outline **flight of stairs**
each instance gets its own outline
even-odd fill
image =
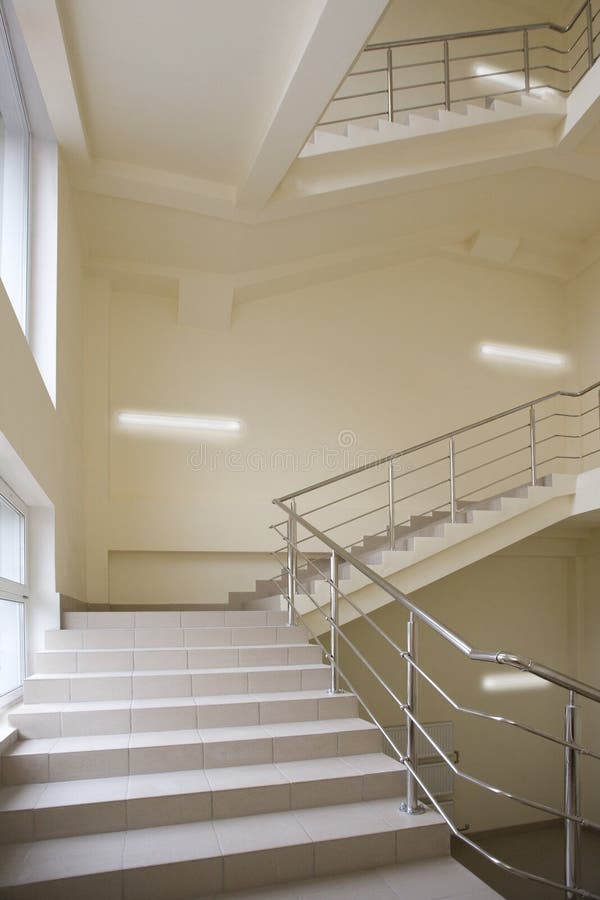
[[[63,630],[47,632],[46,649],[36,654],[36,674],[26,679],[24,702],[9,717],[20,738],[2,755],[0,801],[0,899],[5,900],[97,900],[182,900],[252,887],[448,855],[449,832],[439,816],[431,812],[411,817],[399,812],[405,784],[404,766],[383,753],[380,730],[359,716],[357,699],[351,694],[328,695],[329,672],[303,626],[287,627],[282,611],[174,611],[66,613]]]
[[[530,124],[537,120],[539,125],[544,127],[560,120],[566,113],[566,100],[557,92],[548,90],[541,94],[514,93],[496,99],[455,103],[451,110],[437,109],[398,114],[394,123],[382,118],[374,117],[328,126],[318,126],[298,156],[304,158],[357,149],[362,147],[424,137],[473,126],[492,125],[503,121],[528,119]]]
[[[519,519],[524,528],[523,538],[527,535],[526,515],[530,515],[531,534],[568,516],[568,505],[576,489],[577,475],[556,473],[542,477],[537,485],[522,485],[482,499],[460,501],[454,524],[447,510],[410,516],[410,522],[395,526],[394,550],[390,550],[389,533],[366,534],[357,540],[354,525],[347,531],[329,530],[330,537],[341,545],[347,545],[353,555],[368,565],[378,574],[386,578],[435,561],[437,578],[465,565],[461,544],[474,538],[492,539],[497,543],[480,555],[485,555],[515,542],[514,520]],[[302,594],[309,594],[320,607],[327,607],[329,602],[329,552],[304,550],[305,556],[299,556],[297,575],[297,608],[302,615],[314,609],[313,602]],[[287,573],[282,569],[274,579],[257,581],[254,595],[230,595],[230,599],[239,599],[247,609],[276,601],[287,592]],[[339,567],[340,586],[346,595],[363,588],[369,584],[368,578],[344,562]],[[440,571],[439,555],[443,552],[447,571]],[[458,566],[454,561],[452,552],[457,554]],[[348,544],[348,537],[353,534],[352,544]]]

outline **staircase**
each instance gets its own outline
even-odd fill
[[[442,134],[474,126],[494,126],[500,122],[517,120],[521,127],[550,129],[558,124],[566,113],[566,101],[560,94],[553,91],[547,91],[543,96],[517,94],[485,101],[455,104],[451,110],[444,109],[402,113],[393,121],[377,117],[360,121],[317,127],[299,155],[301,159],[400,141],[413,141],[417,139],[428,142],[433,136],[438,143]]]
[[[459,503],[452,523],[449,511],[439,510],[411,516],[406,524],[394,525],[394,550],[390,549],[389,534],[365,534],[349,547],[353,557],[367,564],[375,572],[385,578],[396,576],[403,591],[415,590],[472,562],[568,517],[578,478],[573,474],[557,473],[542,477],[539,484],[518,486],[480,500],[465,500]],[[329,575],[330,553],[306,551],[298,562],[296,608],[302,614],[313,612],[315,600],[322,608],[329,603]],[[244,597],[245,608],[279,602],[279,597],[287,593],[287,572],[283,570],[275,579],[257,581],[254,595]],[[368,586],[371,580],[348,563],[342,562],[339,567],[340,586],[346,597]],[[357,616],[349,606],[344,611],[343,622],[349,621]],[[315,616],[310,624],[322,632],[324,624]],[[380,602],[387,602],[383,595]]]
[[[0,898],[88,899],[93,900],[211,897],[221,892],[448,855],[448,830],[436,812],[411,817],[399,812],[405,786],[405,767],[383,753],[380,730],[359,717],[357,700],[351,693],[328,694],[329,672],[303,626],[286,626],[287,613],[258,611],[65,613],[65,629],[46,633],[46,649],[36,654],[36,674],[26,679],[24,703],[9,716],[20,737],[1,757],[0,824]]]

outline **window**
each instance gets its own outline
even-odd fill
[[[22,502],[6,484],[0,480],[0,706],[4,706],[20,695],[25,675],[25,598],[27,577],[26,554],[26,508]]]
[[[0,705],[4,705],[20,694],[25,676],[25,645],[24,602],[0,599]]]
[[[0,1],[0,277],[23,330],[27,334],[28,262],[28,226],[30,147],[30,132],[25,105],[11,47],[5,16]]]
[[[7,497],[0,492],[0,581],[14,582],[18,586],[24,586],[25,582],[25,518],[24,513],[11,503]]]

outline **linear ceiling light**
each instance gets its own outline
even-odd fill
[[[129,426],[168,429],[178,429],[212,431],[239,432],[242,424],[237,420],[174,415],[132,412],[119,412],[117,417],[119,424]]]
[[[484,690],[490,692],[514,691],[519,690],[534,690],[549,687],[550,683],[528,672],[513,672],[484,676],[481,683]]]
[[[504,345],[498,345],[485,343],[480,345],[480,351],[482,355],[487,357],[508,360],[545,366],[559,367],[565,364],[565,357],[561,354],[537,350]]]

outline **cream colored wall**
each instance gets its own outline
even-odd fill
[[[417,604],[452,628],[474,646],[487,651],[502,650],[529,655],[563,671],[572,671],[573,661],[569,613],[575,570],[574,556],[530,551],[526,541],[511,551],[489,557],[410,595]],[[461,770],[510,790],[546,803],[561,805],[561,750],[507,726],[496,725],[456,712],[421,681],[419,689],[420,718],[424,721],[453,721]],[[516,719],[561,735],[565,693],[551,687],[529,691],[520,690],[494,693],[482,689],[483,676],[513,672],[496,666],[470,662],[422,625],[418,629],[419,663],[460,705]],[[539,819],[538,812],[484,794],[480,789],[456,779],[456,820],[460,826],[469,822],[473,830],[516,824]],[[347,624],[343,630],[376,666],[402,700],[405,696],[405,669],[390,646],[364,621]],[[404,716],[342,640],[341,666],[364,700],[385,725],[401,724]],[[376,622],[401,646],[405,646],[405,615],[400,607],[388,605],[372,614]]]
[[[600,260],[596,260],[577,273],[568,286],[568,297],[571,316],[572,341],[574,350],[574,356],[577,361],[578,379],[581,386],[587,385],[600,380],[600,366],[598,356],[598,348],[600,344]]]
[[[59,182],[59,265],[58,269],[57,406],[53,406],[24,335],[20,328],[4,290],[0,286],[0,382],[3,386],[0,392],[0,430],[12,450],[5,455],[6,465],[12,467],[11,460],[17,457],[39,488],[31,493],[34,503],[42,501],[54,507],[55,546],[50,553],[55,556],[55,583],[49,584],[47,558],[42,566],[46,575],[33,573],[37,594],[45,596],[46,624],[58,622],[58,600],[48,601],[48,593],[55,591],[79,598],[85,597],[82,470],[82,421],[80,288],[81,280],[79,246],[76,225],[73,219],[70,191],[65,174],[61,168]],[[46,542],[54,529],[48,527],[47,512],[40,511],[41,521],[36,524],[42,539]],[[31,598],[32,607],[37,601],[34,594]]]
[[[580,653],[580,664],[578,674],[584,680],[596,686],[600,685],[600,655],[598,651],[600,636],[600,533],[597,529],[582,559],[581,568],[580,597],[582,626],[579,633]],[[583,759],[581,764],[582,774],[582,812],[596,822],[600,822],[600,760]],[[590,701],[578,700],[580,708],[580,732],[584,745],[590,747],[597,752],[600,747],[600,707]]]
[[[482,362],[477,352],[480,341],[488,340],[563,349],[566,317],[561,285],[553,281],[431,257],[236,307],[230,332],[214,332],[178,324],[175,299],[109,292],[107,284],[98,280],[88,285],[86,341],[86,440],[89,591],[94,600],[105,603],[108,593],[107,551],[264,552],[275,545],[268,526],[274,517],[271,498],[355,464],[368,452],[377,454],[418,441],[563,385],[568,374],[521,368],[499,368]],[[114,414],[125,409],[235,416],[244,421],[243,433],[225,441],[125,433],[115,427]],[[350,431],[354,446],[341,453],[341,433]]]
[[[249,592],[254,590],[256,579],[267,579],[273,575],[273,562],[268,554],[249,553],[239,554],[183,552],[145,552],[111,551],[109,555],[109,593],[111,604],[128,604],[141,602],[147,604],[200,604],[213,605],[228,602],[227,592]]]

